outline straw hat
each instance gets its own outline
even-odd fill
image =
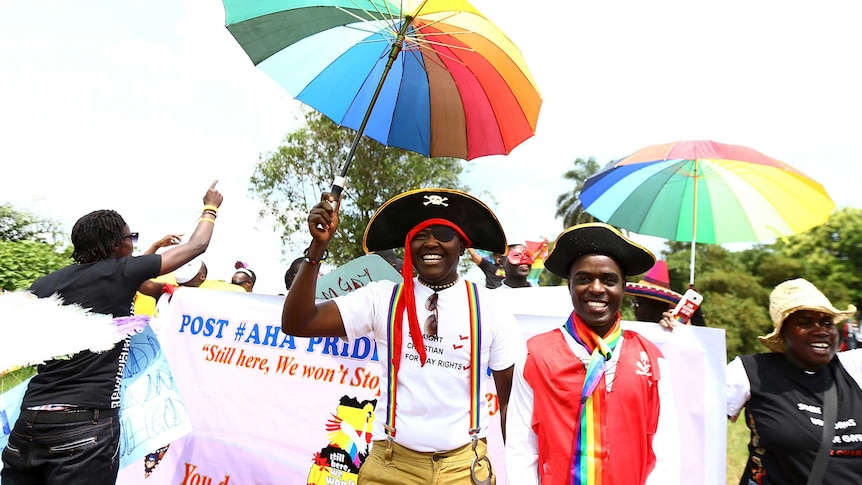
[[[773,321],[774,329],[769,335],[759,337],[759,341],[774,352],[785,352],[784,338],[780,335],[782,324],[790,314],[802,310],[809,310],[831,314],[836,324],[855,314],[857,308],[853,305],[849,305],[847,311],[842,311],[834,307],[827,297],[810,282],[801,278],[786,281],[776,286],[770,295],[770,315]]]
[[[574,260],[584,255],[597,254],[608,256],[617,262],[622,268],[626,276],[632,276],[644,273],[655,264],[655,257],[648,249],[628,239],[612,226],[604,223],[585,223],[568,228],[557,237],[553,248],[545,261],[545,268],[561,278],[568,279],[570,268]]]
[[[664,302],[676,306],[682,298],[682,295],[670,289],[669,273],[666,261],[660,260],[654,265],[639,282],[635,283],[631,282],[626,283],[625,293],[630,296],[647,298]]]

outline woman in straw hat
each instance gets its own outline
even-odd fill
[[[727,415],[734,422],[744,407],[746,424],[750,429],[749,457],[740,484],[808,484],[817,483],[840,484],[859,483],[862,475],[862,349],[838,353],[839,333],[836,325],[855,313],[856,309],[852,304],[844,311],[835,308],[825,295],[805,279],[795,279],[778,284],[770,295],[770,313],[775,329],[759,340],[773,352],[736,357],[727,367]]]
[[[287,334],[308,337],[346,337],[350,341],[373,333],[383,371],[373,426],[371,451],[359,471],[358,484],[377,485],[495,483],[486,454],[486,441],[491,417],[485,398],[487,386],[486,370],[492,369],[499,400],[501,421],[505,418],[514,365],[525,351],[525,344],[513,315],[491,302],[491,291],[459,278],[458,265],[467,246],[505,254],[506,239],[498,220],[487,206],[469,194],[449,189],[421,189],[405,192],[384,203],[371,218],[363,238],[363,249],[368,252],[404,247],[403,282],[377,281],[332,300],[315,302],[315,287],[318,269],[337,226],[338,214],[327,199],[319,203],[309,212],[308,225],[313,239],[285,300],[282,316],[282,330]]]

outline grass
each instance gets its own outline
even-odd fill
[[[0,375],[0,393],[6,392],[29,378],[36,373],[36,366],[32,366],[19,369]]]
[[[727,426],[727,447],[726,470],[726,485],[736,485],[738,484],[748,457],[747,445],[750,438],[749,430],[744,423],[744,414],[734,423],[728,421]]]

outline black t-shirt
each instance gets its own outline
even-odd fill
[[[77,304],[95,313],[109,314],[115,317],[132,315],[132,303],[136,291],[144,281],[159,275],[161,263],[161,255],[146,255],[141,257],[105,260],[93,263],[71,265],[36,280],[29,290],[40,298],[58,294],[66,304]],[[31,381],[23,400],[22,409],[49,404],[65,404],[83,407],[103,409],[120,407],[120,383],[128,352],[129,338],[117,344],[112,350],[98,353],[83,351],[66,360],[52,360],[38,366],[38,373]]]
[[[838,401],[834,438],[823,484],[844,484],[859,483],[862,470],[862,390],[843,367],[836,356],[826,368],[810,373],[793,366],[780,352],[743,356],[742,360],[751,384],[751,397],[746,405],[745,414],[746,423],[751,430],[752,440],[749,444],[749,459],[740,483],[805,485],[822,438],[823,426],[822,406],[825,392],[831,380],[829,374],[835,378]],[[756,361],[756,372],[753,371],[752,359]]]
[[[504,268],[493,263],[484,258],[478,266],[484,273],[486,280],[486,287],[490,289],[495,289],[501,286],[505,276],[505,272]]]

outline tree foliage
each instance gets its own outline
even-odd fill
[[[0,290],[10,291],[28,288],[35,279],[72,263],[71,256],[71,248],[61,249],[60,243],[54,242],[61,240],[61,232],[57,222],[35,215],[29,212],[16,209],[10,204],[0,206]]]
[[[586,179],[597,172],[602,168],[594,158],[590,157],[587,161],[581,158],[576,158],[574,162],[574,167],[563,174],[563,179],[573,182],[573,189],[564,193],[559,195],[557,199],[557,210],[554,216],[563,218],[564,229],[565,228],[581,223],[596,221],[592,216],[585,212],[578,197],[583,189]]]
[[[720,246],[700,244],[696,246],[695,274],[697,290],[704,295],[703,310],[708,326],[725,328],[728,359],[743,354],[767,351],[756,338],[771,331],[772,325],[768,310],[769,294],[776,285],[787,280],[801,277],[811,281],[839,308],[862,302],[862,286],[859,279],[862,274],[862,210],[847,208],[834,212],[827,223],[801,234],[792,236],[768,245],[755,245],[747,250],[732,252]],[[679,290],[688,288],[691,244],[668,241],[662,254],[668,263],[672,288]]]
[[[71,255],[71,246],[62,252],[58,252],[57,247],[43,242],[33,241],[0,241],[0,288],[10,291],[28,288],[36,279],[58,269],[72,264]]]
[[[841,306],[851,303],[858,304],[862,303],[862,209],[844,208],[833,213],[827,223],[795,236],[777,242],[774,246],[776,252],[789,259],[801,262],[801,275],[814,283],[832,299],[834,304]]]
[[[274,217],[282,231],[282,241],[292,250],[298,251],[295,235],[300,235],[304,241],[308,241],[307,214],[311,207],[319,201],[322,193],[329,191],[334,177],[339,172],[355,136],[355,131],[337,125],[316,111],[308,110],[305,115],[306,125],[286,136],[282,145],[274,152],[261,156],[251,178],[250,191],[265,205],[260,215]],[[371,139],[363,136],[359,142],[347,175],[348,181],[339,210],[339,228],[331,245],[329,263],[339,265],[363,255],[362,240],[365,228],[375,210],[392,197],[407,190],[431,187],[441,187],[466,190],[459,180],[463,161],[452,158],[440,158],[430,159],[409,151],[386,147]]]
[[[58,225],[56,222],[40,217],[27,211],[15,209],[11,204],[0,205],[0,241],[9,241],[13,242],[26,241],[35,241],[51,243],[56,240],[60,232]]]

